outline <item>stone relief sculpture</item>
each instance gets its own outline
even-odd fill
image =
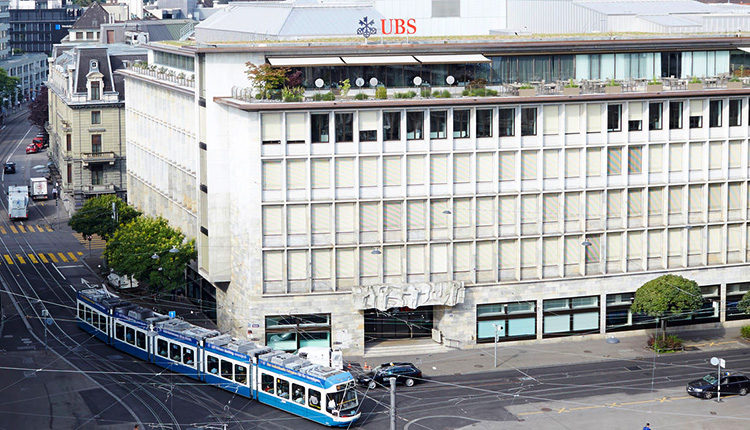
[[[363,286],[358,286],[353,289],[352,295],[355,307],[362,310],[375,308],[383,311],[395,307],[407,307],[413,309],[426,305],[453,306],[464,302],[465,290],[463,282],[453,281],[445,281],[447,282],[427,283],[392,284],[382,284]]]

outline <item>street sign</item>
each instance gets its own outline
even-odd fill
[[[717,366],[718,366],[721,368],[725,368],[726,364],[725,360],[716,357],[712,357],[710,361],[711,364]]]
[[[174,311],[169,311],[169,313],[168,314],[170,318],[176,318],[176,312]]]

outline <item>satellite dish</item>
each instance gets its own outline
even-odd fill
[[[359,87],[362,87],[365,83],[364,79],[360,77],[359,77],[355,80],[355,84]]]
[[[422,84],[422,78],[418,76],[416,76],[415,78],[414,76],[413,82],[415,86],[418,86]]]
[[[374,77],[369,80],[370,85],[374,87],[378,85],[378,79]]]
[[[455,79],[452,75],[448,75],[450,76],[447,76],[446,81],[449,84],[447,85],[451,85],[455,83]]]
[[[324,80],[320,78],[319,78],[315,80],[315,86],[318,88],[322,88],[324,84]]]

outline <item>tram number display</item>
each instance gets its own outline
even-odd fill
[[[340,391],[350,389],[354,389],[355,387],[355,385],[353,381],[351,381],[345,384],[340,384],[336,386],[336,391]]]

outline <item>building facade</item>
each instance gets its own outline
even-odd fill
[[[55,9],[10,9],[10,41],[11,47],[27,53],[38,52],[49,54],[52,50],[52,46],[61,42],[80,14],[81,9],[69,8],[59,8]]]
[[[50,136],[50,158],[61,174],[60,194],[68,197],[68,210],[75,210],[88,198],[104,194],[115,194],[124,199],[127,192],[125,138],[125,117],[122,79],[112,73],[130,62],[146,60],[146,52],[133,47],[113,45],[109,46],[73,47],[59,47],[49,62],[50,73],[48,83],[50,116],[47,130]]]

